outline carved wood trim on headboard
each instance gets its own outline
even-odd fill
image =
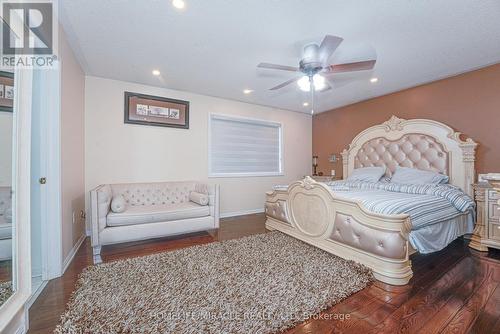
[[[475,152],[477,145],[472,139],[468,138],[462,140],[460,132],[456,132],[450,127],[442,123],[433,120],[423,119],[404,120],[393,115],[389,120],[381,124],[373,126],[364,130],[355,137],[347,149],[341,153],[343,161],[343,175],[345,180],[355,167],[355,161],[359,151],[365,144],[376,138],[383,138],[390,142],[394,142],[400,140],[406,136],[418,134],[433,138],[436,142],[440,144],[448,154],[447,161],[447,173],[450,178],[450,183],[459,187],[472,197],[473,193],[472,185],[475,181]],[[421,164],[417,161],[413,167],[418,168]]]

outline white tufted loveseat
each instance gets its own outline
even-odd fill
[[[0,187],[0,261],[8,260],[12,258],[12,211],[11,204],[12,206],[11,195],[11,187]]]
[[[180,182],[140,183],[101,185],[91,191],[91,224],[92,228],[91,243],[93,248],[94,262],[99,263],[101,260],[100,256],[101,246],[105,245],[160,237],[206,230],[217,229],[219,225],[219,185],[210,185],[194,181]],[[125,201],[125,211],[116,213],[111,210],[111,205],[113,198],[122,194]],[[195,192],[208,195],[209,199],[208,205],[204,206],[190,201],[190,192]]]

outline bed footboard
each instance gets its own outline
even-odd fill
[[[275,190],[266,194],[266,228],[280,231],[338,256],[361,263],[372,269],[376,279],[385,283],[396,285],[406,285],[412,276],[411,262],[409,258],[409,247],[408,236],[411,230],[411,223],[408,215],[383,215],[367,211],[359,202],[338,197],[324,184],[316,182],[310,176],[304,179],[293,183],[285,190]]]

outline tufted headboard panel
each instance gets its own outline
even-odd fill
[[[378,166],[385,166],[387,170],[386,176],[391,176],[397,166],[408,167],[437,172],[447,175],[449,174],[449,153],[445,150],[444,146],[433,137],[428,135],[415,133],[404,134],[400,139],[392,140],[383,137],[379,137],[368,140],[361,146],[354,158],[354,168]]]
[[[424,170],[433,171],[448,175],[450,183],[459,187],[472,197],[473,191],[472,185],[475,181],[475,152],[477,145],[472,139],[468,138],[463,139],[460,132],[455,131],[445,124],[429,119],[420,119],[404,120],[393,115],[388,121],[368,128],[359,133],[352,141],[348,148],[341,153],[343,165],[343,177],[347,178],[354,169],[363,167],[376,166],[387,166],[389,177],[398,166],[409,167]]]

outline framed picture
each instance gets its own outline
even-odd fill
[[[185,101],[161,97],[147,95],[129,92],[125,92],[125,123],[156,126],[181,128],[185,129],[189,129],[189,102]]]
[[[0,71],[0,111],[7,112],[13,112],[14,92],[14,73]]]

